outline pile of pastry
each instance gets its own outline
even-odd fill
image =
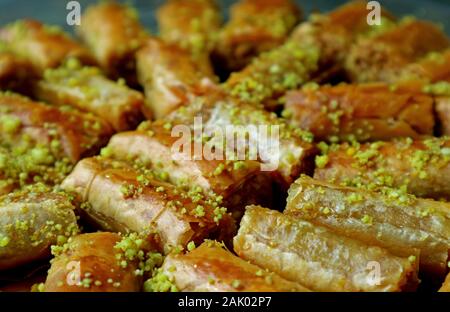
[[[366,1],[350,2],[330,12],[316,13],[304,19],[300,8],[289,0],[240,0],[231,7],[229,21],[223,22],[220,8],[214,0],[169,0],[157,10],[158,34],[142,27],[136,9],[116,2],[102,2],[85,9],[74,38],[60,29],[28,18],[0,27],[0,287],[5,290],[17,289],[12,280],[31,280],[35,291],[416,291],[449,291],[450,209],[450,117],[450,39],[437,24],[409,17],[399,18],[383,9],[379,25],[368,25]],[[205,130],[233,128],[247,152],[236,158],[233,143],[206,131],[192,138],[189,149],[177,150],[176,126],[182,126],[195,135],[199,117]],[[246,157],[258,136],[248,126],[263,126],[276,132],[276,149],[262,148],[260,157]],[[192,149],[204,144],[213,144],[215,153],[229,156],[219,159],[192,156]],[[275,162],[274,170],[264,170]]]

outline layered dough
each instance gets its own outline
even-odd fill
[[[250,206],[247,210],[241,222],[238,234],[234,239],[234,250],[241,257],[257,265],[268,269],[289,280],[297,282],[314,291],[398,291],[411,287],[416,284],[417,262],[404,257],[394,256],[385,249],[379,247],[368,245],[358,240],[336,234],[326,228],[298,218],[256,206]]]
[[[248,65],[252,59],[262,53],[277,47],[284,42],[301,18],[301,11],[292,0],[242,0],[235,3],[230,10],[230,18],[226,25],[220,31],[214,53],[214,58],[222,69],[228,71],[237,71]]]
[[[318,179],[344,185],[373,189],[385,187],[392,187],[397,188],[420,197],[439,199],[448,198],[450,190],[447,171],[449,170],[450,156],[449,151],[450,143],[447,137],[418,140],[403,139],[392,142],[377,142],[369,144],[344,144],[333,147],[329,150],[328,154],[323,156],[319,167],[315,171],[314,177]]]
[[[78,232],[78,228],[76,218],[74,212],[75,207],[71,202],[69,197],[64,194],[53,192],[48,188],[41,185],[8,194],[0,197],[0,270],[10,269],[37,260],[50,256],[50,246],[66,240],[71,236]]]
[[[40,99],[56,105],[69,105],[85,111],[91,112],[99,117],[103,118],[117,131],[125,131],[135,128],[143,119],[142,111],[144,102],[144,98],[141,93],[127,87],[123,81],[113,81],[108,79],[102,74],[98,68],[92,67],[83,67],[76,59],[71,59],[67,63],[60,67],[55,69],[50,69],[46,71],[43,79],[36,83],[34,90],[34,95]]]
[[[148,36],[144,28],[140,23],[138,14],[136,10],[130,6],[110,1],[88,7],[81,18],[82,22],[76,29],[77,33],[88,47],[94,56],[97,62],[108,75],[113,78],[125,77],[128,83],[133,85],[137,84],[136,77],[136,65],[135,54]]]
[[[430,52],[439,52],[448,49],[450,45],[450,41],[444,32],[435,25],[429,22],[412,19],[404,19],[398,23],[395,27],[384,32],[368,38],[362,38],[357,44],[352,47],[346,60],[346,69],[352,81],[363,82],[379,81],[390,82],[396,81],[406,66],[419,61]]]
[[[219,199],[207,197],[197,190],[185,191],[159,179],[153,172],[145,169],[135,169],[124,163],[97,157],[85,159],[78,163],[71,175],[67,177],[62,184],[62,188],[77,195],[78,200],[83,203],[82,207],[83,213],[101,229],[124,233],[136,232],[153,234],[158,233],[161,239],[161,246],[167,251],[174,248],[184,248],[190,241],[199,242],[209,237],[225,241],[229,240],[235,229],[233,220],[222,206]]]
[[[395,255],[420,259],[420,268],[422,272],[442,277],[446,272],[450,246],[450,205],[446,203],[422,199],[417,199],[407,195],[397,194],[394,189],[384,195],[356,188],[341,187],[303,176],[294,183],[290,189],[285,213],[311,222],[318,225],[327,227],[340,234],[363,241],[371,245],[375,245],[385,248]]]
[[[37,73],[42,74],[47,68],[54,68],[63,64],[68,58],[76,58],[85,64],[94,64],[95,62],[88,50],[56,26],[49,26],[34,20],[19,20],[15,22],[7,25],[0,29],[0,40],[5,42],[12,52],[16,53],[30,62]]]
[[[306,292],[310,290],[296,283],[287,280],[274,273],[270,272],[248,262],[234,255],[229,251],[225,250],[223,246],[216,242],[212,241],[208,241],[184,255],[169,255],[165,260],[160,272],[166,275],[176,286],[180,291],[191,292],[283,292]]]
[[[209,193],[222,198],[223,205],[237,218],[242,216],[245,206],[249,204],[261,204],[272,205],[273,196],[272,191],[272,179],[269,173],[261,171],[260,162],[248,160],[238,161],[209,159],[195,157],[193,150],[197,148],[203,151],[200,142],[194,142],[194,149],[182,150],[178,150],[174,148],[180,138],[173,135],[169,129],[165,129],[164,124],[158,123],[153,124],[145,123],[139,127],[138,131],[121,133],[113,136],[106,149],[107,153],[113,158],[129,162],[142,163],[163,175],[172,183],[185,188],[200,187],[205,193]]]
[[[215,74],[210,60],[210,55],[218,36],[218,33],[222,23],[222,18],[220,14],[220,9],[216,0],[193,0],[187,1],[173,0],[169,0],[158,9],[156,16],[161,38],[167,43],[177,46],[187,52],[193,62],[199,67],[201,71],[211,76]]]
[[[188,53],[175,45],[166,43],[158,39],[149,38],[137,53],[137,73],[139,82],[144,88],[146,97],[145,112],[148,118],[153,116],[157,119],[163,118],[179,107],[185,105],[197,94],[203,80],[209,81],[215,78],[209,73],[204,71],[198,64],[193,61]]]
[[[119,234],[106,232],[98,232],[96,233],[80,234],[70,239],[61,250],[58,250],[50,268],[44,286],[44,291],[49,292],[137,292],[141,290],[142,281],[142,277],[134,273],[138,268],[138,261],[126,261],[126,266],[121,264],[121,260],[122,250],[118,246],[123,238]]]
[[[434,99],[431,95],[423,93],[421,89],[414,86],[392,86],[380,83],[371,84],[326,86],[289,92],[286,96],[286,102],[284,114],[295,126],[311,131],[315,136],[315,140],[354,140],[361,141],[388,140],[398,137],[406,137],[417,138],[427,135],[432,135],[435,124],[433,107]]]

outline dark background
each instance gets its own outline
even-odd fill
[[[0,0],[0,26],[20,18],[31,17],[41,20],[47,23],[60,25],[70,29],[66,22],[66,16],[67,14],[66,5],[69,0]],[[379,0],[380,3],[399,16],[406,15],[413,15],[419,18],[431,20],[443,24],[448,34],[450,34],[450,0]],[[153,12],[165,0],[129,0],[125,2],[133,3],[139,10],[142,22],[156,33],[156,25]],[[302,7],[307,14],[313,11],[328,11],[347,1],[345,0],[297,0],[296,2]],[[229,0],[218,0],[224,9],[224,13],[226,16],[230,4],[234,2]],[[83,10],[89,4],[98,2],[95,0],[78,0]]]

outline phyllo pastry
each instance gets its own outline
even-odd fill
[[[195,63],[200,67],[202,71],[213,76],[213,69],[210,60],[210,54],[216,42],[218,33],[222,23],[222,19],[219,6],[215,0],[167,0],[158,10],[156,15],[158,23],[160,36],[165,42],[176,45],[187,52]]]
[[[188,125],[193,131],[197,120],[201,120],[203,130],[210,145],[224,146],[224,150],[230,155],[239,156],[239,150],[245,149],[247,151],[257,149],[256,158],[265,167],[261,169],[270,172],[283,186],[287,186],[301,174],[312,171],[311,161],[317,151],[312,143],[313,137],[309,132],[290,126],[282,119],[271,113],[247,103],[239,101],[218,90],[210,89],[206,95],[197,97],[187,106],[182,107],[168,116],[166,120],[170,126]],[[216,136],[216,132],[223,134]],[[227,132],[234,135],[227,135]]]
[[[103,70],[112,78],[117,79],[124,76],[130,84],[136,84],[136,72],[135,53],[143,43],[147,35],[145,29],[140,23],[137,11],[132,6],[111,1],[89,6],[82,16],[82,22],[77,28],[77,33],[87,45]]]
[[[119,234],[106,232],[99,232],[95,233],[81,234],[71,238],[64,245],[52,247],[52,252],[55,256],[51,263],[51,267],[42,290],[48,292],[139,292],[142,287],[142,274],[139,268],[146,256],[140,246],[144,244],[142,240],[132,240],[128,237],[122,238]]]
[[[11,24],[7,25],[0,29],[0,40],[4,41],[11,50],[26,59],[32,64],[35,71],[41,74],[48,68],[53,68],[59,66],[66,60],[70,58],[76,58],[85,64],[93,64],[94,60],[87,50],[57,26],[49,26],[34,20],[19,20]]]
[[[314,176],[317,179],[347,186],[364,187],[371,189],[376,189],[384,187],[393,187],[415,195],[419,197],[432,198],[439,200],[444,198],[448,200],[450,192],[450,184],[448,179],[450,167],[450,140],[446,137],[440,138],[430,138],[422,140],[403,139],[390,142],[379,142],[364,144],[345,144],[328,147],[328,153],[315,159],[317,165]]]
[[[180,106],[188,104],[189,99],[195,96],[201,86],[201,83],[205,78],[214,79],[210,74],[202,70],[202,68],[190,58],[189,54],[175,45],[166,43],[158,39],[153,38],[149,38],[137,54],[137,67],[139,83],[143,86],[146,95],[145,112],[149,120],[152,115],[157,119],[162,118]]]
[[[220,31],[214,53],[214,57],[217,61],[218,66],[228,71],[236,71],[241,69],[250,63],[253,58],[261,53],[277,47],[285,41],[295,26],[300,20],[301,16],[301,12],[298,6],[292,0],[240,0],[233,5],[230,10],[230,18],[228,22]]]
[[[145,164],[146,168],[151,168],[172,183],[182,188],[188,189],[194,186],[199,187],[207,194],[222,197],[222,203],[237,219],[242,215],[247,204],[272,204],[272,179],[268,172],[262,172],[260,163],[254,160],[226,160],[225,158],[211,159],[203,153],[203,147],[200,141],[194,142],[192,147],[179,150],[174,148],[179,140],[178,134],[172,135],[169,125],[160,122],[152,124],[145,122],[139,127],[137,131],[120,133],[113,136],[103,153],[113,158],[129,162]],[[202,152],[199,158],[194,156],[197,149]],[[222,156],[224,152],[214,151]],[[192,144],[190,139],[187,144]]]
[[[412,287],[417,284],[416,271],[417,259],[410,259],[393,255],[383,248],[366,244],[358,240],[339,235],[326,228],[298,218],[260,207],[253,206],[248,208],[241,222],[238,234],[234,239],[234,250],[242,258],[278,274],[286,279],[297,282],[314,291],[398,291]]]
[[[312,132],[317,140],[333,141],[338,140],[352,140],[363,141],[388,140],[398,137],[407,137],[418,138],[425,135],[432,135],[435,124],[433,107],[435,99],[430,95],[423,93],[420,88],[415,90],[406,86],[392,86],[380,83],[358,85],[342,84],[335,86],[316,86],[305,87],[298,91],[292,91],[286,95],[286,104],[283,114],[293,125]]]
[[[200,246],[190,251],[186,254],[172,254],[166,257],[163,266],[155,276],[145,283],[145,287],[155,291],[162,290],[163,283],[160,282],[164,276],[180,291],[191,292],[262,292],[305,292],[310,291],[297,283],[286,280],[275,273],[270,272],[248,262],[236,256],[229,251],[225,249],[223,245],[213,241],[207,241]]]
[[[402,70],[408,65],[416,62],[431,52],[440,52],[450,47],[450,40],[442,30],[437,26],[429,22],[409,19],[404,19],[394,28],[377,35],[362,39],[350,49],[346,62],[346,69],[352,81],[365,82],[379,81],[390,82],[395,82],[402,74]]]
[[[74,164],[83,157],[89,156],[98,152],[112,134],[112,130],[107,123],[100,118],[66,107],[53,107],[10,92],[0,93],[0,193],[7,190],[37,182],[53,185],[60,183],[72,169]]]
[[[234,222],[221,203],[220,198],[208,197],[199,190],[195,188],[185,191],[160,179],[158,174],[145,168],[133,168],[122,162],[95,157],[82,160],[62,184],[63,189],[76,195],[78,201],[82,203],[81,207],[85,216],[103,230],[125,233],[133,232],[153,234],[158,233],[161,239],[162,248],[167,251],[174,248],[184,248],[190,241],[199,242],[209,237],[227,241],[235,230]]]
[[[38,185],[5,195],[0,197],[0,270],[8,269],[40,259],[44,258],[50,255],[50,246],[66,240],[72,235],[77,233],[78,229],[76,218],[74,212],[74,207],[70,199],[66,194],[54,192],[50,189],[42,185]]]
[[[45,71],[44,78],[37,83],[34,89],[35,96],[40,99],[56,105],[69,105],[94,114],[108,121],[113,128],[117,131],[126,131],[134,128],[143,120],[142,109],[144,99],[141,93],[127,87],[123,80],[113,81],[106,78],[97,67],[84,67],[75,59],[70,59],[61,67],[54,69],[49,69]]]
[[[339,234],[363,241],[368,244],[385,248],[395,255],[415,259],[419,257],[412,249],[420,250],[420,271],[442,277],[446,272],[450,246],[450,204],[424,199],[419,199],[391,190],[381,194],[361,189],[338,186],[303,176],[291,185],[285,213],[306,220],[317,225],[324,226]]]
[[[401,72],[398,80],[416,80],[421,81],[425,83],[436,83],[440,81],[450,81],[450,48],[442,52],[431,52],[426,55],[420,59],[416,62],[406,66]]]
[[[367,25],[367,10],[365,1],[347,4],[325,15],[312,15],[310,20],[299,25],[293,32],[289,39],[282,45],[257,57],[241,71],[232,74],[224,86],[231,94],[245,101],[255,104],[263,104],[268,110],[275,110],[284,103],[283,96],[287,91],[296,89],[309,81],[315,81],[322,82],[334,77],[342,71],[344,60],[349,48],[358,36],[374,31],[375,26]],[[386,11],[382,11],[383,19],[389,24],[390,16]]]
[[[17,146],[25,142],[34,143],[38,145],[45,145],[49,148],[58,147],[60,152],[60,156],[66,156],[74,163],[83,157],[98,152],[99,148],[107,141],[112,133],[111,127],[100,118],[88,113],[84,113],[68,107],[54,107],[40,102],[36,102],[26,97],[10,92],[2,92],[0,95],[0,117],[2,121],[0,125],[0,133],[2,145]]]

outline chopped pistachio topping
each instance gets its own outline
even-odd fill
[[[374,218],[368,215],[364,215],[361,220],[364,223],[368,225],[372,225],[373,219]]]
[[[423,90],[425,93],[429,93],[437,96],[441,96],[450,95],[450,82],[441,81],[443,82],[438,82],[434,84],[426,85],[423,89]]]
[[[174,283],[172,278],[171,278],[164,273],[163,273],[161,269],[157,269],[159,270],[156,270],[152,278],[148,279],[144,284],[144,291],[147,292],[178,292],[178,289]]]
[[[10,238],[0,233],[0,247],[5,247],[9,244],[10,240]]]
[[[233,280],[231,284],[232,287],[236,289],[240,288],[241,286],[242,285],[240,280]]]
[[[323,155],[321,156],[317,156],[315,160],[316,166],[319,168],[325,168],[325,167],[328,163],[329,159],[327,155]]]
[[[196,247],[194,242],[192,241],[188,243],[187,248],[188,251],[193,251]]]
[[[0,129],[6,132],[6,133],[13,134],[17,132],[21,125],[21,120],[17,117],[10,115],[3,115],[1,116],[0,117]]]

